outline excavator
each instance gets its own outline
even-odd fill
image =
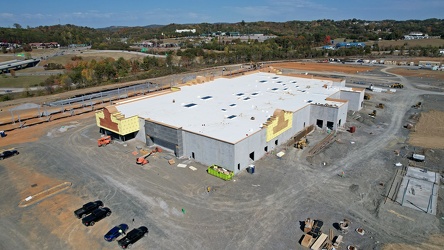
[[[148,159],[147,158],[154,153],[158,152],[162,152],[162,149],[160,147],[156,147],[155,149],[148,153],[137,158],[136,160],[136,164],[143,166],[144,165],[149,163]]]

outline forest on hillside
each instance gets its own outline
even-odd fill
[[[336,21],[327,19],[307,21],[267,22],[262,21],[256,22],[220,23],[180,24],[158,25],[139,27],[112,27],[97,29],[77,26],[69,24],[63,25],[28,27],[24,28],[19,24],[14,24],[12,28],[0,27],[0,41],[6,43],[15,43],[24,44],[36,42],[58,42],[62,47],[71,44],[95,44],[125,38],[129,44],[144,40],[183,36],[207,34],[219,31],[226,32],[238,32],[242,34],[259,34],[295,37],[306,40],[316,45],[323,45],[325,36],[329,36],[333,39],[340,38],[363,41],[383,39],[384,40],[396,40],[411,32],[422,32],[431,36],[444,37],[444,19],[434,19],[400,21],[392,20],[370,21],[354,19]],[[188,33],[175,33],[176,29],[196,29],[196,34]]]
[[[422,32],[434,37],[444,38],[444,19],[436,19],[400,21],[389,20],[373,22],[353,19],[344,21],[318,20],[309,22],[303,21],[291,21],[282,23],[268,22],[213,24],[208,23],[187,25],[173,24],[162,26],[132,27],[111,27],[103,29],[95,29],[70,25],[41,26],[34,28],[24,28],[17,24],[12,28],[0,28],[0,41],[4,43],[17,43],[28,49],[27,43],[40,42],[44,43],[56,42],[63,46],[74,44],[89,44],[94,49],[129,50],[140,51],[140,48],[131,48],[130,44],[146,40],[157,40],[179,37],[198,36],[215,32],[238,32],[242,34],[260,34],[276,36],[261,42],[255,39],[246,41],[235,37],[225,41],[212,36],[201,39],[181,39],[180,49],[172,48],[159,53],[166,54],[165,58],[146,57],[142,60],[126,60],[122,58],[86,61],[80,56],[73,56],[67,64],[47,64],[44,69],[64,69],[64,73],[50,76],[39,85],[44,88],[34,91],[27,90],[20,95],[3,95],[0,101],[67,91],[75,89],[135,80],[145,79],[221,65],[245,63],[255,65],[260,62],[270,61],[306,59],[346,58],[383,57],[386,53],[407,56],[419,56],[436,57],[441,56],[442,45],[428,46],[409,44],[407,40],[398,45],[384,45],[380,40],[397,40],[412,32]],[[332,50],[324,50],[319,47],[329,43],[335,39],[359,41],[375,41],[371,46]],[[184,33],[176,33],[176,29],[196,29],[196,34]],[[2,53],[7,53],[5,46]]]

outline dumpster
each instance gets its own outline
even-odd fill
[[[235,174],[231,171],[227,170],[222,167],[215,165],[210,165],[207,170],[208,174],[218,177],[224,180],[231,180],[234,175]]]

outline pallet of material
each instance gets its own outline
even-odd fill
[[[319,250],[324,243],[327,239],[327,234],[322,233],[317,239],[311,247],[312,250]]]
[[[307,233],[311,231],[314,224],[314,221],[312,219],[308,218],[305,221],[304,229],[304,233]]]
[[[333,247],[338,248],[341,243],[342,243],[343,237],[344,236],[340,235],[338,236],[337,236],[334,242]]]
[[[305,247],[309,248],[311,244],[312,244],[314,239],[313,238],[311,235],[307,234],[305,234],[301,242],[301,245]]]

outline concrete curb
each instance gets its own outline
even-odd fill
[[[18,205],[18,207],[26,207],[36,203],[45,199],[51,196],[61,192],[71,187],[72,183],[70,182],[65,182],[45,190],[34,195],[28,197],[22,200]]]

